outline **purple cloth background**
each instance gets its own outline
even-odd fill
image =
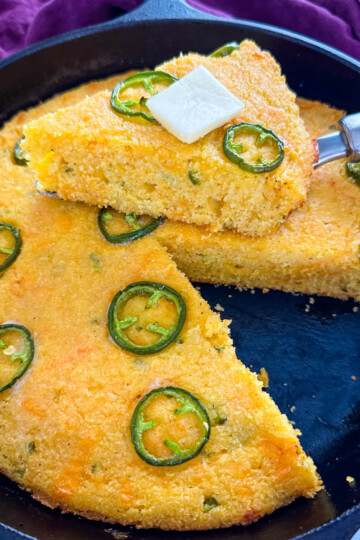
[[[270,23],[314,37],[343,51],[360,60],[360,0],[189,0],[191,4],[199,9],[223,16],[241,18]],[[142,0],[0,0],[0,59],[42,39],[71,30],[107,20],[114,16],[114,8],[121,8],[128,11],[140,4]]]

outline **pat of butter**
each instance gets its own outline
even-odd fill
[[[243,109],[244,104],[238,99],[225,87],[203,66],[199,66],[163,91],[151,97],[146,104],[153,116],[171,133],[184,143],[192,143],[235,117]]]

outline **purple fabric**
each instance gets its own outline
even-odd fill
[[[360,60],[360,0],[188,0],[195,7],[221,16],[242,18],[269,23],[302,33],[331,45]],[[114,8],[130,10],[140,4],[141,0],[0,0],[0,59],[40,40],[71,30],[107,20],[112,17]]]

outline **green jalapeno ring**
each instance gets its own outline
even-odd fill
[[[178,465],[196,457],[209,439],[211,430],[210,423],[210,419],[206,409],[199,399],[187,390],[177,387],[168,386],[155,389],[145,395],[137,405],[133,414],[130,427],[132,443],[139,457],[149,464],[156,466],[171,466]],[[147,421],[149,422],[144,421],[143,414],[144,409],[152,399],[156,398],[159,394],[175,398],[181,402],[182,406],[174,410],[174,415],[184,414],[188,412],[192,412],[197,415],[201,422],[203,429],[203,433],[198,442],[190,448],[186,450],[181,450],[175,442],[168,440],[163,441],[164,445],[173,450],[172,456],[165,458],[158,458],[146,450],[142,438],[143,432],[150,429],[156,425],[156,420]]]
[[[0,254],[7,254],[8,256],[0,265],[0,273],[7,269],[16,259],[20,252],[22,244],[20,229],[16,229],[13,225],[3,222],[4,223],[0,223],[0,230],[5,229],[9,230],[15,241],[13,248],[11,249],[0,248]]]
[[[137,222],[137,216],[133,215],[125,216],[129,223],[133,226],[133,230],[118,234],[109,234],[106,228],[106,223],[108,219],[107,215],[109,212],[107,208],[102,208],[98,215],[98,226],[102,234],[107,241],[113,244],[125,244],[142,238],[150,234],[160,226],[163,222],[163,218],[161,217],[154,219],[150,222],[142,227]],[[130,219],[132,217],[132,222]]]
[[[347,162],[346,165],[346,171],[349,177],[351,177],[356,184],[360,186],[360,161],[356,162]]]
[[[230,55],[233,51],[238,49],[240,44],[236,41],[232,41],[234,42],[229,42],[221,46],[208,55],[211,57],[224,57]]]
[[[19,332],[22,335],[24,344],[24,349],[22,353],[15,353],[11,355],[11,361],[21,358],[21,364],[18,372],[14,375],[10,381],[0,386],[0,393],[14,385],[17,380],[22,377],[29,367],[34,357],[35,348],[33,339],[28,329],[24,326],[13,323],[6,324],[0,325],[0,335],[6,332],[11,330]],[[0,338],[0,348],[2,349],[6,347],[6,345]]]
[[[25,166],[28,164],[28,160],[24,157],[24,151],[21,146],[21,142],[25,139],[24,135],[16,144],[14,147],[13,154],[16,164],[23,166]]]
[[[119,98],[120,94],[128,88],[141,85],[144,86],[145,90],[152,95],[156,94],[152,83],[166,83],[171,84],[179,79],[170,74],[162,71],[147,71],[145,72],[140,72],[130,76],[116,85],[113,90],[111,97],[111,107],[118,113],[130,116],[139,116],[148,121],[155,122],[156,120],[149,112],[136,110],[130,108],[136,105],[140,105],[146,107],[146,103],[147,99],[143,97],[138,102],[133,100],[121,101]]]
[[[282,162],[284,158],[284,142],[271,130],[266,128],[259,124],[252,124],[243,122],[232,126],[226,131],[223,141],[223,150],[227,158],[241,169],[254,174],[262,173],[271,171],[278,167]],[[270,140],[276,143],[278,148],[278,153],[274,159],[270,162],[266,161],[261,157],[257,165],[246,162],[239,154],[243,151],[242,144],[234,144],[234,136],[241,132],[259,135],[255,144],[260,147],[268,140]]]
[[[108,312],[108,326],[110,334],[116,344],[128,351],[138,355],[143,355],[154,354],[161,351],[176,339],[184,325],[186,317],[186,305],[181,295],[175,290],[170,287],[160,283],[148,282],[136,282],[128,285],[125,289],[121,290],[116,294],[111,303]],[[137,345],[125,334],[124,330],[136,323],[137,317],[127,318],[121,321],[118,320],[117,315],[119,308],[123,305],[131,298],[138,295],[150,297],[146,308],[150,308],[162,297],[173,303],[177,310],[177,318],[168,330],[159,326],[157,322],[148,325],[146,329],[151,332],[160,334],[162,336],[157,341],[149,345]]]

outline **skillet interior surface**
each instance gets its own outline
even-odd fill
[[[328,522],[360,503],[360,336],[359,332],[360,312],[354,311],[355,303],[317,297],[313,305],[307,296],[271,292],[267,294],[236,291],[232,288],[201,285],[201,293],[212,307],[219,302],[225,309],[224,316],[233,320],[231,330],[239,358],[256,372],[265,367],[270,377],[269,391],[283,412],[301,428],[303,448],[314,458],[327,490],[313,500],[300,500],[247,528],[193,533],[171,533],[172,538],[189,539],[221,538],[225,540],[246,539],[256,540],[275,539],[287,540]],[[247,22],[214,20],[209,15],[209,20],[170,20],[134,22],[113,21],[35,46],[0,65],[0,101],[3,105],[0,115],[0,123],[16,112],[52,95],[86,81],[129,69],[151,67],[180,52],[195,51],[207,53],[226,41],[252,38],[262,47],[271,51],[280,63],[290,86],[301,96],[324,101],[353,113],[360,109],[360,65],[305,43],[295,35],[291,38],[287,32]],[[0,476],[0,522],[43,540],[75,540],[123,538],[150,539],[167,538],[170,534],[157,531],[137,531],[72,517],[43,507],[5,478]],[[341,538],[331,534],[331,527],[324,537],[319,531],[312,538]],[[12,533],[0,528],[0,538],[15,538]],[[357,484],[351,486],[346,480],[347,475],[359,479]]]

